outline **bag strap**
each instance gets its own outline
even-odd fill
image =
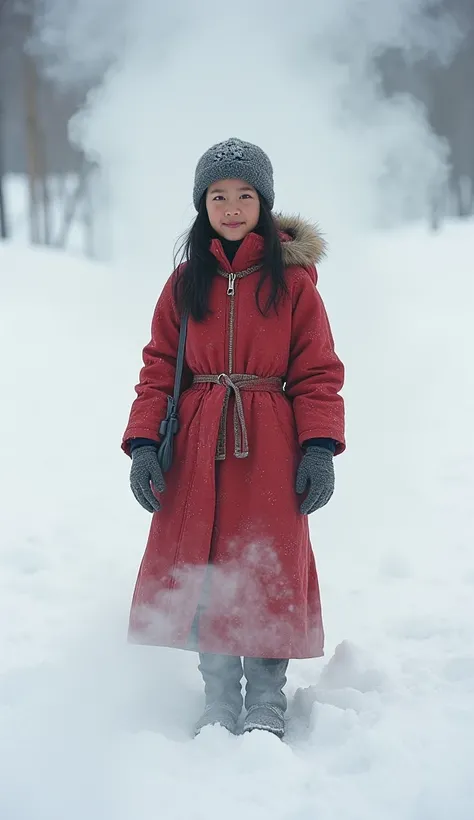
[[[173,399],[174,401],[174,406],[177,407],[180,395],[182,375],[183,370],[188,321],[188,313],[186,310],[182,315],[180,326],[180,330],[177,354],[175,376]]]

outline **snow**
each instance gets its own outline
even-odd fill
[[[0,486],[0,816],[6,820],[120,820],[245,818],[249,820],[380,820],[472,820],[474,812],[474,554],[472,536],[474,370],[471,366],[474,224],[452,225],[435,237],[420,227],[361,237],[346,249],[332,239],[333,253],[321,269],[321,287],[347,369],[348,451],[337,462],[337,494],[328,507],[310,519],[322,589],[328,651],[325,660],[292,662],[288,690],[291,702],[288,743],[262,733],[236,738],[213,726],[192,741],[189,730],[202,705],[202,688],[193,654],[126,645],[128,607],[149,521],[128,490],[128,462],[119,449],[156,294],[164,281],[151,270],[113,269],[56,252],[0,245],[0,417],[3,431]]]

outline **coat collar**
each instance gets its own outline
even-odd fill
[[[279,214],[274,217],[278,230],[282,246],[283,261],[285,266],[296,265],[306,267],[315,265],[323,258],[326,252],[326,243],[317,225],[312,224],[298,216],[286,216]],[[264,243],[262,238],[259,234],[251,232],[243,240],[231,265],[224,252],[221,241],[217,238],[212,239],[210,249],[224,271],[229,273],[243,271],[260,263],[262,259]]]

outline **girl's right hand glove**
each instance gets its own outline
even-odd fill
[[[152,513],[161,509],[160,502],[153,493],[152,486],[159,494],[165,490],[165,483],[163,475],[158,459],[158,451],[156,446],[148,445],[140,446],[133,450],[132,455],[132,464],[130,476],[130,483],[132,491],[136,499],[145,510]]]
[[[296,484],[296,492],[300,494],[304,493],[308,485],[308,493],[300,507],[301,514],[308,515],[326,505],[333,494],[335,481],[333,461],[333,455],[330,450],[315,446],[308,446],[297,471]]]

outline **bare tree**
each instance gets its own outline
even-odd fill
[[[8,238],[8,229],[6,207],[6,188],[5,184],[6,170],[6,166],[4,158],[4,133],[3,129],[4,123],[4,109],[0,86],[0,237],[3,241]],[[0,0],[0,36],[3,40],[3,29],[5,18],[5,14],[10,0]]]
[[[8,230],[6,208],[5,175],[5,167],[3,157],[3,109],[0,99],[0,237],[3,241],[8,238]]]
[[[457,217],[470,217],[474,212],[474,95],[472,90],[474,75],[474,0],[444,0],[443,11],[449,14],[457,24],[460,36],[449,61],[444,63],[432,57],[413,61],[405,60],[403,52],[393,52],[382,56],[381,67],[387,92],[408,91],[425,104],[431,126],[436,133],[447,141],[449,148],[449,191],[433,189],[433,200],[430,204],[430,222],[435,229],[439,228],[444,215],[449,212]]]
[[[35,0],[29,0],[29,2],[24,2],[19,13],[19,19],[23,27],[24,43],[22,66],[26,127],[27,159],[30,209],[30,239],[32,243],[50,244],[52,231],[51,224],[50,202],[46,154],[45,137],[40,113],[41,103],[41,83],[36,63],[28,48],[28,44],[33,30],[35,7]]]

